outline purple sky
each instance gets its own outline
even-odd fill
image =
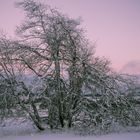
[[[40,0],[52,6],[53,7],[57,7],[61,11],[72,17],[76,18],[80,16],[83,20],[82,27],[87,30],[87,36],[92,42],[96,41],[96,55],[104,56],[110,59],[112,63],[112,67],[117,70],[120,70],[124,65],[133,60],[140,61],[140,0]],[[19,25],[24,18],[22,11],[14,7],[14,2],[17,0],[0,0],[0,29],[2,29],[12,36],[13,36],[16,25]]]

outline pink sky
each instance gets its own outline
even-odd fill
[[[53,7],[57,7],[61,11],[72,17],[76,18],[80,16],[83,20],[82,27],[87,30],[87,36],[92,42],[96,41],[96,55],[104,56],[110,59],[112,63],[112,67],[117,70],[119,70],[126,64],[131,61],[140,61],[140,0],[40,0],[52,6]],[[22,11],[14,7],[14,2],[17,0],[0,0],[0,28],[2,29],[12,36],[13,36],[15,27],[24,19]]]

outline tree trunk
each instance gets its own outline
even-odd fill
[[[29,115],[37,128],[42,131],[46,129],[43,127],[42,126],[40,122],[41,121],[38,121],[39,118],[37,116],[37,119],[34,115],[36,114],[33,115],[24,105],[25,104],[22,104],[19,100],[19,104],[23,110],[25,110]],[[35,108],[36,108],[36,107],[35,106]]]
[[[41,124],[41,120],[40,117],[38,113],[38,111],[34,103],[32,101],[31,105],[33,109],[33,111],[35,118],[38,122],[39,123]]]
[[[59,47],[55,48],[56,49],[55,52],[56,50],[55,54],[54,58],[55,56],[55,75],[56,87],[56,91],[58,103],[58,110],[59,112],[58,111],[59,115],[59,119],[62,129],[64,126],[64,119],[63,112],[64,114],[63,109],[63,94],[61,90],[61,86],[60,75],[60,69],[59,54]]]
[[[42,127],[41,123],[37,120],[35,116],[33,116],[29,111],[29,115],[33,121],[35,125],[38,129],[42,131],[46,129],[43,127]]]

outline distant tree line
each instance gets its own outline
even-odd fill
[[[95,56],[92,46],[84,34],[83,30],[80,26],[80,19],[73,19],[50,7],[32,0],[23,0],[22,2],[18,2],[17,6],[23,9],[26,15],[25,20],[19,27],[18,25],[16,32],[18,36],[18,39],[13,40],[4,35],[1,35],[0,40],[0,117],[3,119],[11,116],[24,117],[28,116],[39,130],[44,130],[48,125],[51,129],[66,128],[72,128],[92,132],[96,130],[109,131],[113,126],[118,124],[124,126],[134,126],[139,124],[140,120],[140,100],[139,96],[140,92],[140,86],[135,81],[135,77],[116,73],[110,68],[110,64],[108,60],[104,58],[100,58]],[[42,111],[46,110],[46,117],[42,116]]]

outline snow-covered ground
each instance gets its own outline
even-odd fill
[[[34,127],[33,126],[31,122],[22,118],[18,119],[9,119],[6,121],[5,122],[3,126],[1,124],[0,129],[0,140],[140,140],[140,128],[130,128],[126,130],[120,129],[121,130],[119,133],[115,133],[106,135],[98,136],[84,136],[76,135],[72,132],[70,132],[68,133],[67,131],[63,132],[51,132],[50,129],[46,130],[43,132],[38,132],[36,128]]]
[[[69,134],[37,134],[25,136],[11,136],[0,138],[0,140],[140,140],[140,133],[122,133],[124,134],[120,133],[122,134],[114,134],[99,136],[76,136]]]

